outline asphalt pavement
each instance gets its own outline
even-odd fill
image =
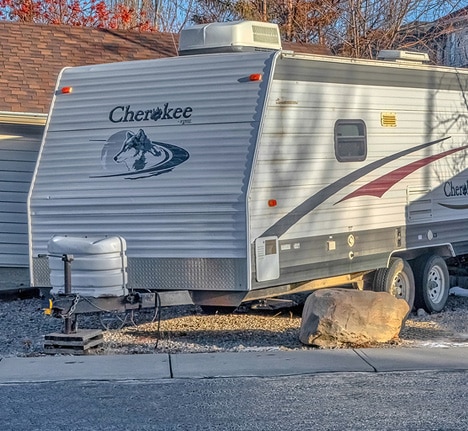
[[[0,384],[11,383],[51,382],[77,380],[94,381],[141,381],[165,379],[196,379],[254,377],[273,377],[317,374],[322,373],[376,373],[418,371],[468,371],[468,347],[438,348],[429,348],[402,348],[334,349],[330,350],[318,349],[295,351],[277,351],[169,354],[111,355],[86,355],[74,356],[66,355],[31,357],[12,357],[0,358]]]

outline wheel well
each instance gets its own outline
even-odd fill
[[[397,250],[391,253],[389,259],[389,263],[392,257],[399,257],[404,259],[408,261],[413,260],[424,254],[429,254],[437,255],[445,259],[455,257],[455,254],[451,245],[452,244],[446,244],[433,247],[426,247],[414,249],[406,250]]]

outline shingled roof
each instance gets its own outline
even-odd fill
[[[0,112],[30,113],[47,114],[58,74],[63,67],[112,62],[166,57],[177,55],[178,35],[167,33],[151,33],[129,32],[67,26],[29,24],[0,21]],[[284,44],[284,48],[302,52],[329,54],[329,50],[324,46],[308,45]]]
[[[177,52],[177,35],[165,33],[148,33],[115,31],[80,27],[0,22],[0,111],[15,112],[47,113],[58,74],[63,67],[130,60],[136,60],[174,56]]]

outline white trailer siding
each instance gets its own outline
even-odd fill
[[[0,123],[0,267],[28,267],[28,235],[27,212],[27,197],[38,153],[43,131],[43,126],[39,125]],[[10,117],[14,117],[13,113]]]
[[[467,186],[468,174],[466,168],[466,121],[468,110],[462,90],[468,89],[468,74],[458,76],[445,70],[437,72],[426,66],[411,66],[370,62],[357,64],[345,59],[303,58],[286,55],[277,62],[268,100],[251,190],[249,212],[252,238],[279,236],[281,275],[275,282],[282,283],[330,276],[385,266],[391,251],[413,247],[462,242],[465,249],[468,245],[466,237],[450,232],[450,220],[460,230],[468,218],[467,192],[457,197],[460,205],[464,201],[465,206],[450,212],[439,204],[448,199],[439,193],[450,180]],[[339,162],[335,156],[334,129],[337,120],[363,120],[367,130],[367,156],[363,161]],[[396,122],[395,127],[383,127],[382,115],[392,115]],[[436,142],[416,151],[406,151],[431,142]],[[268,207],[268,200],[276,200],[277,206]],[[385,187],[381,194],[371,187]],[[454,148],[454,154],[439,156]]]
[[[33,257],[43,252],[51,235],[118,235],[126,238],[129,263],[129,284],[138,287],[188,288],[187,279],[176,281],[175,273],[204,271],[205,263],[216,261],[208,271],[227,273],[229,289],[247,289],[246,273],[247,245],[245,196],[268,77],[272,53],[233,55],[218,54],[65,69],[60,79],[58,89],[67,86],[73,87],[72,94],[61,94],[57,91],[30,198],[32,251]],[[168,172],[157,175],[142,170],[142,175],[126,174],[123,164],[114,163],[112,157],[121,149],[126,130],[136,134],[140,128],[153,143],[169,144],[183,150],[188,158]],[[158,107],[180,118],[141,119],[130,121],[131,115],[126,113],[150,110]],[[249,81],[249,74],[263,73],[264,81]],[[197,288],[195,281],[189,287]]]

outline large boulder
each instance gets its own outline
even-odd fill
[[[317,290],[309,296],[305,303],[302,316],[299,338],[303,344],[321,347],[360,346],[366,346],[378,343],[384,343],[397,338],[403,326],[407,315],[410,310],[406,300],[398,299],[386,292],[363,291],[340,288]]]

